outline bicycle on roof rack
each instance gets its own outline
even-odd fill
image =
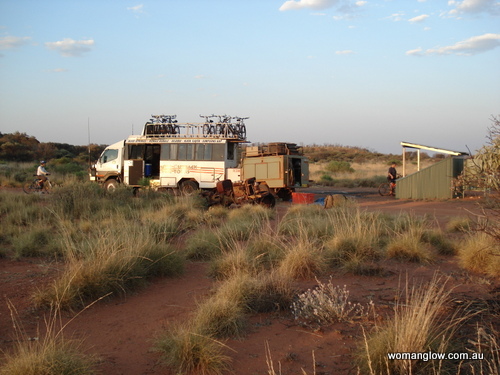
[[[217,134],[216,131],[216,127],[211,119],[215,117],[215,115],[211,114],[213,115],[203,116],[205,115],[200,115],[200,117],[205,118],[205,121],[203,125],[203,135],[213,135]]]
[[[163,134],[173,135],[180,134],[180,128],[177,124],[176,115],[165,115],[151,115],[151,118],[148,124],[151,128],[151,131],[147,134],[158,134],[165,135]]]
[[[216,134],[221,135],[227,138],[233,138],[246,139],[246,128],[244,124],[244,119],[248,119],[248,117],[244,118],[240,117],[233,117],[225,115],[220,116],[216,116],[220,118],[216,125]],[[237,123],[233,124],[231,119],[237,119]]]

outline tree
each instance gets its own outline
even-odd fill
[[[16,133],[3,134],[0,140],[0,159],[8,161],[32,161],[35,157],[35,150],[38,148],[39,142],[35,137],[29,136],[25,133],[15,132]]]

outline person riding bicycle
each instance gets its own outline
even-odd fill
[[[388,174],[387,178],[389,182],[390,180],[391,190],[390,195],[394,195],[394,191],[396,184],[397,175],[396,164],[394,161],[391,165],[391,166],[388,171]]]
[[[40,161],[40,164],[37,170],[37,177],[39,180],[39,184],[42,189],[44,183],[47,179],[47,176],[51,174],[45,169],[46,162],[44,161]]]

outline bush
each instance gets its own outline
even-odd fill
[[[348,162],[344,161],[332,161],[327,164],[326,169],[328,171],[334,173],[353,173],[356,171],[350,166],[352,165]]]
[[[305,292],[297,296],[297,300],[292,305],[292,311],[295,319],[300,325],[316,328],[336,322],[347,321],[365,314],[364,307],[358,303],[353,304],[348,300],[349,296],[349,292],[346,287],[333,286],[331,278],[327,285],[316,279],[318,286],[313,289],[309,289]]]

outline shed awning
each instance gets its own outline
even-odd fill
[[[435,147],[422,145],[414,143],[406,142],[401,142],[401,146],[409,148],[422,149],[431,151],[441,153],[458,156],[461,155],[469,155],[469,153],[465,152],[449,150],[444,149]]]

